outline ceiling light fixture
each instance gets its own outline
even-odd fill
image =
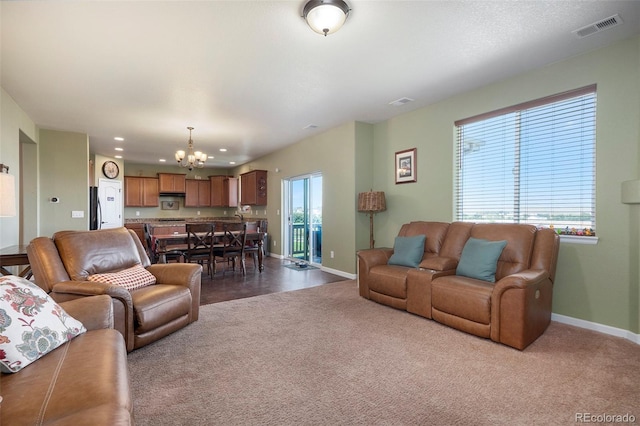
[[[323,35],[331,34],[339,30],[346,20],[349,14],[350,10],[345,1],[341,0],[309,0],[304,7],[302,16],[313,31]]]
[[[187,127],[190,133],[188,144],[188,150],[186,154],[184,150],[178,150],[175,154],[175,158],[179,165],[179,166],[188,168],[189,171],[193,170],[193,168],[202,168],[207,158],[206,154],[199,151],[194,151],[193,146],[193,142],[191,134],[193,127]]]

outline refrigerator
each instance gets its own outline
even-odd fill
[[[89,220],[90,230],[96,230],[101,228],[101,224],[102,218],[100,204],[98,194],[98,186],[90,186],[89,191],[90,204],[89,215]]]

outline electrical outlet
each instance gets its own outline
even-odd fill
[[[136,211],[135,214],[136,216],[140,216],[140,211]]]
[[[334,251],[330,251],[330,258],[334,258]]]
[[[200,211],[197,211],[197,212],[198,217],[201,213]]]
[[[276,240],[273,240],[273,246],[275,247],[277,244]]]

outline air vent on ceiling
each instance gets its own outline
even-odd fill
[[[398,99],[389,103],[391,105],[396,106],[400,106],[408,103],[413,101],[415,100],[407,97],[403,97],[403,98]]]
[[[577,37],[582,38],[613,27],[622,24],[623,22],[620,16],[617,14],[599,21],[576,30],[572,31]]]
[[[314,124],[309,124],[302,129],[314,129],[318,128],[318,125]]]

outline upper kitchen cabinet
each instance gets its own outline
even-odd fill
[[[156,207],[159,205],[158,178],[144,177],[124,176],[125,190],[125,207]]]
[[[158,173],[159,185],[159,192],[162,194],[184,194],[186,191],[186,175],[184,174],[162,173]]]
[[[187,179],[186,180],[185,202],[184,203],[185,207],[211,207],[211,186],[209,180]]]
[[[220,175],[216,176],[210,176],[211,190],[211,207],[237,207],[238,203],[238,178],[233,177],[231,176]]]
[[[267,170],[254,170],[240,175],[241,185],[241,205],[267,205]]]

